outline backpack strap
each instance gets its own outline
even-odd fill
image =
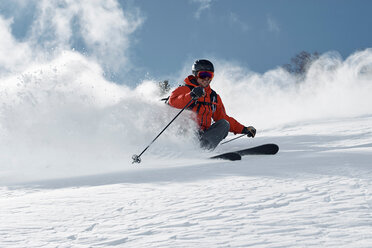
[[[216,111],[218,100],[217,94],[212,88],[212,91],[210,95],[211,101],[212,105],[211,103],[212,112],[214,113]]]

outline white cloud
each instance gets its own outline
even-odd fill
[[[231,12],[229,16],[229,20],[230,24],[241,29],[241,30],[245,32],[249,30],[249,25],[242,21],[241,20],[237,14],[232,12]]]
[[[124,12],[116,0],[84,0],[80,1],[68,0],[63,1],[57,0],[44,0],[39,3],[40,14],[34,27],[32,36],[33,40],[38,42],[41,38],[45,47],[54,49],[59,48],[64,49],[70,47],[71,40],[78,37],[74,37],[73,29],[78,28],[77,32],[81,37],[84,42],[87,49],[100,63],[107,67],[110,67],[113,71],[117,71],[126,64],[127,60],[126,54],[130,44],[129,36],[141,25],[143,21],[138,12],[132,13]],[[76,24],[73,26],[74,20]]]
[[[33,21],[30,29],[22,42],[17,41],[11,34],[11,20],[5,20],[0,18],[1,45],[0,64],[0,68],[14,71],[15,67],[19,67],[29,61],[40,59],[53,59],[64,51],[73,49],[75,44],[80,44],[85,50],[84,54],[99,62],[105,68],[109,68],[111,72],[117,73],[128,67],[128,50],[131,44],[130,35],[143,23],[143,19],[137,9],[125,10],[121,7],[117,0],[83,0],[79,1],[71,0],[34,0],[28,3],[36,7]],[[25,8],[30,5],[25,6],[20,0],[18,7]]]
[[[203,11],[204,11],[210,8],[213,0],[190,0],[194,3],[200,4],[199,5],[199,6],[195,14],[195,16],[198,20],[199,19]]]
[[[29,59],[31,56],[31,50],[27,43],[19,42],[15,40],[11,33],[11,27],[12,21],[11,19],[5,20],[0,15],[0,37],[1,35],[0,44],[0,72],[15,72],[17,68],[23,68],[29,63]]]
[[[269,15],[267,18],[267,23],[269,31],[272,32],[279,33],[280,31],[280,27],[277,21],[271,17]]]

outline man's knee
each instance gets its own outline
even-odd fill
[[[216,123],[218,123],[218,126],[219,124],[222,132],[223,132],[224,136],[224,138],[227,136],[230,129],[230,124],[227,120],[223,119],[221,120],[220,120]]]
[[[208,149],[214,149],[228,134],[230,127],[230,123],[226,120],[223,119],[216,122],[207,130],[202,134],[200,139],[202,147]]]

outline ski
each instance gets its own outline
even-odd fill
[[[279,150],[279,146],[275,144],[266,144],[258,146],[231,152],[229,152],[221,154],[211,157],[211,159],[219,159],[228,160],[232,161],[241,160],[241,157],[247,155],[272,155],[276,154]]]
[[[211,159],[219,159],[228,160],[232,161],[241,160],[241,155],[239,153],[235,152],[227,152],[229,153],[225,153],[221,154],[211,157]]]
[[[266,144],[262,145],[254,147],[241,150],[235,152],[241,155],[241,156],[250,155],[275,155],[279,150],[279,146],[275,144]]]

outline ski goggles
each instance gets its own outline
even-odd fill
[[[214,76],[214,72],[208,71],[200,71],[197,73],[197,77],[202,79],[209,78],[212,80],[212,79]]]

